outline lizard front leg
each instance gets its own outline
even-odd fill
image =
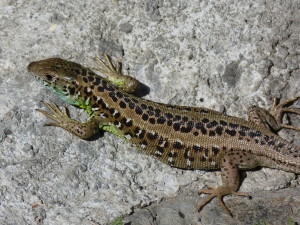
[[[288,125],[282,124],[282,120],[284,113],[292,113],[299,114],[300,116],[300,111],[299,109],[291,108],[287,108],[286,106],[295,102],[300,99],[300,97],[295,98],[283,101],[280,104],[277,97],[273,98],[273,103],[271,109],[268,111],[264,109],[260,108],[256,106],[252,106],[248,111],[248,116],[249,120],[260,126],[266,127],[268,129],[276,132],[282,129],[282,128],[291,129],[295,130],[300,131],[300,128],[295,127]]]
[[[52,113],[52,115],[45,111],[40,109],[36,109],[43,114],[47,117],[55,121],[55,122],[46,123],[45,126],[53,126],[60,127],[77,136],[83,139],[87,139],[94,135],[99,129],[99,127],[102,123],[101,118],[96,117],[92,116],[87,122],[83,123],[76,120],[70,118],[67,113],[67,110],[64,106],[62,111],[60,110],[56,104],[52,102],[52,106],[46,102],[42,101],[42,102]]]
[[[132,93],[136,91],[139,87],[140,86],[140,82],[134,78],[130,76],[122,74],[121,63],[122,62],[116,61],[114,66],[110,58],[107,54],[104,54],[105,59],[106,63],[99,58],[96,58],[99,63],[101,64],[104,69],[98,67],[94,69],[104,74],[109,81],[118,86],[122,89],[128,93]]]

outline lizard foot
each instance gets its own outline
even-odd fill
[[[79,121],[70,118],[67,112],[67,108],[63,106],[62,112],[54,102],[53,101],[51,106],[48,102],[41,101],[52,113],[52,114],[40,109],[35,109],[39,112],[43,114],[47,117],[51,119],[56,122],[50,122],[45,124],[45,126],[51,126],[60,127],[66,130],[83,139],[87,139],[94,135],[97,131],[99,127],[100,122],[99,118],[95,117],[91,117],[87,122],[83,123]]]
[[[210,202],[213,198],[217,197],[219,203],[222,207],[231,217],[233,216],[231,212],[225,204],[223,200],[223,196],[231,194],[238,196],[250,197],[248,194],[240,192],[232,191],[230,187],[226,186],[215,187],[213,186],[208,185],[208,189],[203,189],[199,190],[198,194],[210,194],[210,196],[205,199],[198,207],[197,211],[200,212],[205,205]]]
[[[107,54],[103,54],[105,59],[106,63],[99,58],[95,59],[100,63],[103,68],[103,69],[99,67],[93,68],[93,69],[98,71],[105,75],[107,79],[125,91],[129,93],[132,93],[136,91],[140,85],[140,82],[134,78],[130,76],[122,74],[122,63],[116,60],[115,63],[115,67],[113,64],[110,58]]]
[[[282,124],[282,120],[284,112],[285,113],[292,113],[299,114],[300,116],[300,109],[290,108],[285,107],[290,104],[292,104],[298,100],[300,100],[300,97],[298,97],[291,99],[286,100],[280,103],[279,102],[278,98],[274,97],[276,98],[273,98],[273,102],[272,106],[270,110],[270,114],[274,117],[277,123],[279,124],[281,128],[292,129],[298,131],[300,131],[300,128],[295,127],[288,125],[286,125]]]
[[[299,114],[300,116],[300,110],[295,108],[288,108],[287,106],[295,102],[300,99],[300,97],[295,98],[283,101],[284,102],[279,103],[279,101],[277,97],[273,98],[273,103],[271,108],[269,111],[256,106],[253,106],[249,108],[248,113],[249,120],[253,122],[259,126],[262,126],[272,131],[273,131],[277,132],[283,128],[292,129],[300,132],[300,128],[295,127],[288,125],[283,124],[282,121],[284,113],[292,113]]]
[[[109,56],[108,55],[104,53],[105,60],[107,63],[107,64],[99,58],[97,56],[96,59],[101,65],[105,68],[103,69],[99,67],[93,68],[94,69],[104,74],[108,77],[113,77],[117,75],[122,76],[121,69],[121,63],[118,61],[115,62],[116,66],[113,65],[111,60]]]
[[[62,124],[63,124],[63,121],[69,120],[71,119],[68,115],[66,106],[65,108],[64,106],[62,112],[54,102],[50,102],[52,103],[52,107],[49,103],[42,101],[41,100],[42,104],[43,104],[51,111],[53,115],[52,115],[45,111],[40,109],[35,109],[39,112],[43,114],[47,117],[55,121],[56,121],[56,123],[50,122],[52,123],[46,123],[45,126],[53,126],[60,127],[64,128]]]

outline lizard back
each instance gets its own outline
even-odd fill
[[[75,63],[55,58],[32,63],[28,67],[35,75],[35,76],[67,102],[85,109],[91,117],[100,117],[108,124],[100,128],[111,132],[140,147],[141,150],[174,167],[189,169],[219,169],[224,155],[230,151],[239,151],[261,157],[256,166],[265,166],[300,173],[300,148],[286,141],[265,128],[240,118],[225,115],[215,111],[203,108],[169,105],[146,100],[132,95],[90,70]]]

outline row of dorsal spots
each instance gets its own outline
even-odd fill
[[[291,145],[292,144],[282,142],[281,140],[277,140],[272,137],[271,145],[274,151],[275,151],[283,155],[287,155],[292,156],[295,158],[296,158],[300,157],[300,153],[298,149]],[[270,142],[268,142],[268,145],[270,145]]]
[[[162,110],[151,105],[150,101],[139,102],[135,97],[130,96],[114,87],[107,81],[93,74],[82,69],[80,73],[83,75],[83,82],[87,84],[83,90],[86,100],[90,97],[93,97],[94,103],[91,107],[93,111],[103,110],[108,109],[111,114],[113,118],[118,119],[121,115],[114,109],[109,109],[105,101],[96,96],[97,95],[91,96],[93,88],[99,92],[109,91],[108,97],[114,102],[122,109],[128,108],[134,111],[136,115],[140,116],[142,120],[151,124],[167,125],[175,131],[186,133],[192,132],[193,136],[206,135],[212,137],[218,135],[220,136],[225,134],[232,136],[237,136],[241,139],[246,139],[249,143],[252,139],[256,144],[273,146],[275,151],[282,152],[285,150],[290,152],[293,150],[286,150],[286,144],[281,142],[276,143],[273,136],[262,135],[261,131],[254,131],[248,127],[224,121],[218,121],[212,120],[211,122],[208,118],[204,118],[200,121],[195,122],[190,120],[187,116],[176,115],[169,112],[165,114]],[[130,122],[122,121],[122,122],[115,120],[114,124],[117,128],[122,129],[122,124],[126,125],[130,125]],[[70,94],[74,94],[77,91],[72,87],[67,87]],[[171,109],[176,108],[176,106],[167,105],[166,109]],[[182,110],[190,111],[192,109],[188,107],[182,107]],[[146,131],[140,131],[139,137],[143,137],[145,132]],[[102,118],[108,118],[107,114],[102,114]],[[296,153],[294,157],[298,156]]]
[[[169,141],[168,138],[164,138],[163,136],[159,136],[157,132],[152,131],[148,131],[132,124],[132,120],[129,118],[121,117],[120,120],[115,120],[114,125],[120,129],[124,129],[124,139],[130,140],[134,143],[138,144],[145,151],[150,153],[159,158],[167,157],[167,163],[171,165],[176,165],[176,161],[178,160],[179,152],[184,150],[184,159],[187,167],[192,167],[193,162],[195,161],[195,157],[190,157],[190,152],[195,150],[191,150],[190,148],[184,149],[184,145],[180,140],[173,142]],[[209,156],[208,150],[203,148],[202,155],[203,153],[202,161],[208,160]]]
[[[87,96],[91,95],[91,89],[94,89],[93,85],[101,84],[96,87],[98,92],[108,91],[108,97],[112,99],[112,101],[118,103],[120,108],[123,109],[130,108],[128,109],[134,110],[135,114],[140,116],[143,121],[148,122],[152,124],[166,125],[172,128],[176,131],[184,133],[190,133],[195,127],[195,131],[193,133],[194,136],[203,135],[215,136],[216,135],[222,135],[224,128],[221,126],[216,126],[219,124],[215,121],[210,122],[207,118],[203,118],[201,122],[196,122],[192,121],[186,116],[175,115],[169,112],[168,113],[164,113],[158,108],[153,107],[152,105],[148,103],[150,101],[144,101],[139,104],[138,105],[139,101],[135,98],[121,91],[117,88],[113,88],[105,79],[101,79],[101,83],[99,77],[88,76],[83,79],[85,83],[94,82],[90,87],[85,87],[84,92]],[[226,128],[225,132],[232,136],[236,136],[236,131],[227,129]],[[99,102],[91,106],[93,111],[99,110],[98,106]],[[238,125],[233,124],[229,124],[232,128],[236,129]],[[167,105],[167,109],[176,108],[176,106]],[[192,108],[186,107],[181,107],[185,110],[189,111]],[[103,106],[103,102],[99,103]],[[227,122],[222,123],[221,120],[221,125]],[[101,108],[105,110],[105,107]],[[215,127],[215,130],[212,129]]]
[[[261,146],[267,146],[271,148],[275,151],[284,155],[285,154],[292,155],[295,157],[299,157],[300,155],[300,153],[296,151],[295,153],[295,149],[289,144],[285,143],[280,140],[276,139],[274,135],[268,136],[270,135],[263,134],[259,131],[255,131],[251,130],[248,132],[248,136],[252,139],[253,139],[255,143],[260,145]],[[245,140],[249,141],[251,140],[247,139]]]
[[[147,101],[139,102],[136,98],[123,93],[119,90],[116,90],[112,88],[107,88],[109,86],[105,81],[101,88],[101,90],[106,88],[109,91],[108,97],[118,104],[121,109],[129,108],[144,121],[154,125],[166,125],[173,129],[173,130],[177,132],[188,133],[193,131],[193,136],[206,135],[212,137],[217,135],[221,136],[224,132],[231,136],[237,136],[237,131],[236,131],[239,126],[238,124],[230,123],[223,121],[218,122],[216,121],[211,121],[207,118],[203,118],[202,121],[196,122],[192,121],[186,116],[177,115],[170,112],[165,113],[159,108],[154,107]],[[244,136],[246,135],[245,131],[250,130],[250,128],[241,126],[239,133],[240,136]],[[191,110],[188,106],[184,110]],[[250,132],[249,137],[254,137],[252,136]],[[170,105],[166,108],[172,108]],[[173,108],[177,108],[174,105]]]

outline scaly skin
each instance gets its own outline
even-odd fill
[[[105,75],[105,78],[95,74],[92,70],[86,68],[76,63],[54,58],[33,62],[28,65],[28,71],[49,88],[70,104],[78,106],[86,110],[90,118],[85,124],[72,119],[67,114],[67,110],[60,111],[55,103],[49,104],[44,102],[45,106],[50,110],[52,115],[40,109],[37,110],[56,122],[45,125],[61,127],[83,139],[88,139],[100,129],[110,132],[136,145],[144,152],[155,157],[170,166],[186,169],[197,169],[208,170],[221,169],[222,186],[199,191],[199,193],[212,194],[198,206],[198,211],[216,196],[223,208],[231,215],[231,213],[222,200],[223,195],[233,194],[247,197],[247,194],[237,192],[240,184],[238,170],[261,166],[280,169],[300,174],[300,148],[281,138],[272,132],[285,128],[300,131],[298,128],[282,124],[282,117],[285,112],[300,114],[300,110],[284,107],[300,99],[296,98],[279,103],[275,98],[270,112],[257,107],[251,107],[248,113],[250,122],[236,117],[225,115],[219,112],[203,108],[180,106],[164,104],[142,99],[131,94],[138,88],[139,82],[130,76],[126,76],[121,73],[121,65],[118,61],[114,67],[109,57],[105,55],[107,64],[98,58],[103,68],[96,69]]]

